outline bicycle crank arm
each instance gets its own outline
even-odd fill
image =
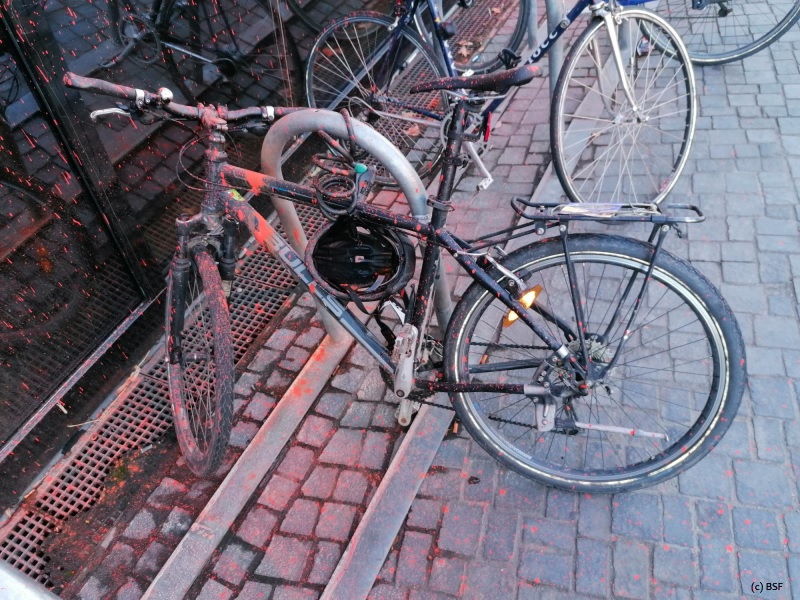
[[[556,419],[555,427],[561,429],[572,429],[574,428],[588,430],[594,430],[620,434],[635,437],[644,437],[664,440],[669,441],[668,435],[661,433],[646,431],[639,429],[633,429],[616,426],[593,423],[586,423],[563,419]]]

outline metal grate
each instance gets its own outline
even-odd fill
[[[59,529],[60,525],[69,518],[89,508],[98,500],[109,468],[118,457],[132,448],[152,442],[172,425],[165,363],[160,342],[151,352],[139,375],[130,379],[130,385],[123,388],[91,429],[84,433],[70,453],[48,473],[38,492],[35,504],[18,511],[0,531],[0,558],[42,583],[49,583],[45,570],[49,559],[40,550],[46,537]],[[243,356],[249,343],[259,335],[289,296],[295,285],[294,280],[272,256],[259,248],[249,252],[242,264],[230,305],[236,360]],[[312,207],[297,207],[308,234],[317,230],[325,220]]]

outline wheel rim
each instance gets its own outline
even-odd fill
[[[693,59],[717,61],[734,60],[742,57],[745,52],[757,50],[763,43],[767,43],[776,33],[782,32],[797,13],[799,3],[795,0],[775,0],[755,2],[729,0],[724,3],[709,3],[704,8],[692,9],[692,0],[661,0],[656,8],[657,12],[671,23],[681,36]]]
[[[184,95],[209,103],[228,105],[233,108],[267,104],[296,105],[300,103],[298,75],[300,69],[294,49],[281,23],[276,26],[274,13],[257,0],[217,0],[205,3],[177,2],[162,27],[163,44]]]
[[[608,382],[609,390],[596,386],[587,397],[574,397],[570,404],[563,401],[557,406],[555,417],[569,418],[586,423],[615,425],[626,429],[669,434],[669,441],[584,429],[574,436],[563,431],[540,433],[521,423],[533,423],[533,404],[525,395],[512,398],[480,394],[461,394],[468,421],[484,432],[487,442],[524,472],[553,481],[611,485],[676,467],[689,458],[715,425],[728,387],[727,356],[721,331],[694,293],[668,273],[657,268],[639,314],[621,358]],[[499,323],[508,310],[488,294],[484,294],[466,320],[470,328],[459,336],[463,341],[456,356],[467,357],[457,379],[464,381],[472,380],[543,384],[533,379],[534,365],[550,353],[522,322],[503,329]],[[626,257],[607,255],[602,258],[578,252],[573,256],[580,288],[596,284],[595,293],[584,294],[586,331],[597,333],[613,312],[608,298],[619,297],[625,274],[637,273],[639,280],[647,265]],[[563,256],[548,256],[515,270],[532,272],[525,286],[542,285],[544,291],[534,306],[560,314],[562,320],[574,326]],[[602,347],[595,350],[598,363],[609,359],[620,338],[619,326]],[[558,327],[531,310],[534,320],[559,339],[565,338]],[[627,315],[636,293],[622,307]],[[673,372],[658,364],[669,359]],[[503,370],[494,372],[491,365],[503,363]],[[508,365],[516,361],[518,368],[509,370]],[[552,375],[544,380],[555,386]],[[477,312],[483,317],[474,323]]]
[[[606,28],[598,24],[593,32],[581,40],[564,72],[563,86],[556,105],[554,155],[557,172],[571,200],[587,202],[658,203],[673,189],[688,157],[696,119],[693,73],[684,49],[673,33],[642,11],[622,11],[622,24],[618,29],[622,48],[627,48],[626,75],[631,83],[639,112],[634,111],[626,96],[613,61]]]
[[[179,442],[188,461],[197,463],[205,461],[219,433],[217,411],[219,406],[216,376],[217,368],[215,357],[214,337],[215,333],[211,313],[206,301],[201,278],[194,268],[190,274],[190,280],[188,285],[182,345],[182,361],[177,364],[167,363],[175,422],[175,426],[179,431]],[[171,284],[166,306],[172,306]]]
[[[407,65],[387,83],[388,74],[383,72],[391,58],[392,46],[386,24],[382,19],[363,17],[341,21],[320,36],[313,49],[307,84],[309,106],[335,110],[346,108],[355,116],[370,125],[400,149],[419,174],[428,174],[441,154],[440,136],[441,121],[411,110],[418,107],[441,116],[446,112],[447,102],[441,91],[410,95],[409,90],[415,82],[437,79],[440,75],[432,60],[412,38],[403,36],[399,52],[401,57],[396,63]],[[392,183],[392,178],[382,165],[375,164],[381,183]]]

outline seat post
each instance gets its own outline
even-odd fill
[[[465,160],[461,154],[462,147],[465,140],[464,135],[468,112],[465,99],[459,99],[453,110],[452,117],[448,125],[446,142],[443,159],[443,168],[436,199],[433,203],[433,211],[431,223],[436,229],[445,225],[447,213],[451,210],[451,197],[455,182],[456,173],[458,168],[465,165]]]

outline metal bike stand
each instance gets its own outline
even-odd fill
[[[58,600],[58,596],[49,591],[45,586],[37,582],[23,573],[19,570],[11,566],[5,560],[0,560],[0,597],[18,600]]]
[[[554,94],[555,88],[561,68],[563,64],[563,39],[559,39],[552,45],[547,53],[549,64],[549,85],[551,99]],[[563,10],[558,0],[545,0],[548,31],[552,31],[556,28],[563,17]]]
[[[282,151],[296,136],[321,129],[335,137],[345,139],[348,135],[344,119],[339,113],[318,109],[311,109],[281,118],[278,125],[271,128],[264,140],[261,157],[262,171],[267,175],[282,178],[281,161]],[[399,150],[383,136],[365,124],[354,120],[352,124],[358,145],[383,164],[398,183],[402,193],[407,198],[411,215],[422,221],[428,221],[427,191],[420,178]],[[273,203],[293,249],[303,256],[307,240],[293,203],[289,200],[274,198]],[[448,322],[453,307],[446,275],[440,262],[439,272],[434,286],[435,296],[434,303],[438,321],[442,326]],[[317,303],[324,324],[329,334],[337,341],[345,339],[347,335],[343,328],[321,305]]]

